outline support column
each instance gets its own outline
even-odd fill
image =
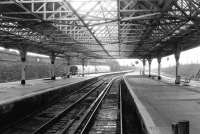
[[[143,61],[143,68],[142,75],[145,75],[145,59],[143,59],[142,63]]]
[[[82,59],[82,75],[84,78],[84,69],[85,63],[85,59]]]
[[[179,69],[179,62],[180,54],[180,50],[177,48],[174,55],[175,56],[176,66],[176,75],[175,84],[180,84],[180,80]]]
[[[26,72],[26,56],[27,52],[26,49],[22,49],[24,50],[20,50],[21,64],[21,84],[24,85],[26,84],[25,78]]]
[[[149,67],[149,77],[151,77],[151,65],[152,59],[150,58],[148,59]]]
[[[158,80],[161,80],[161,74],[160,76],[161,72],[161,58],[160,55],[157,59],[158,65]]]
[[[55,80],[56,79],[55,72],[55,60],[56,58],[55,53],[52,53],[50,56],[51,65],[50,66],[50,74],[51,80]]]
[[[70,79],[70,56],[68,56],[66,60],[67,60],[67,64],[65,68],[65,73],[68,79],[69,77]]]

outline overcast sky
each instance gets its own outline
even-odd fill
[[[180,64],[185,64],[198,63],[199,65],[200,61],[200,46],[186,51],[181,52],[180,59]],[[163,67],[167,67],[175,65],[175,60],[174,55],[169,55],[171,56],[163,57],[162,60],[161,66]],[[120,59],[117,61],[121,64],[119,65],[130,65],[134,63],[138,59]],[[158,64],[157,66],[157,60],[155,59],[153,59],[152,64],[152,68],[157,68]],[[140,61],[140,64],[137,66],[141,66],[142,65]]]

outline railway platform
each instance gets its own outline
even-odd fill
[[[78,89],[91,81],[96,80],[97,80],[97,76],[101,76],[98,73],[97,75],[81,77],[74,77],[67,79],[61,79],[61,78],[56,80],[42,79],[27,80],[27,84],[25,85],[21,85],[20,82],[15,82],[1,83],[0,86],[0,125],[2,126],[5,124],[10,124],[8,123],[14,120],[17,120],[24,116],[40,109],[45,106],[51,103],[57,98],[63,94],[67,94],[73,91],[74,90]]]
[[[189,125],[190,134],[196,134],[200,132],[200,89],[198,85],[190,86],[178,86],[173,84],[168,81],[168,84],[165,80],[160,81],[143,76],[129,73],[124,78],[127,85],[128,89],[134,100],[140,113],[143,118],[144,122],[146,122],[148,128],[152,133],[159,134],[172,134],[172,124],[181,121],[189,121],[190,127]]]
[[[97,132],[101,131],[114,133],[120,131],[119,127],[122,120],[118,117],[119,103],[121,96],[118,96],[118,92],[120,92],[119,85],[121,80],[118,75],[122,75],[121,72],[117,73],[98,74],[95,76],[90,76],[81,81],[77,80],[79,82],[69,83],[66,87],[61,84],[57,87],[53,86],[52,88],[49,87],[45,92],[39,91],[41,93],[34,94],[25,98],[18,100],[1,105],[0,113],[0,123],[1,125],[0,130],[2,134],[27,133],[33,134],[52,133],[62,133],[69,132],[74,133],[80,130],[83,131],[89,131],[92,125],[91,132]],[[94,110],[97,115],[99,114],[98,118],[97,122],[95,124],[87,123],[93,119],[94,121]],[[102,112],[98,113],[98,109],[103,109]],[[105,106],[101,107],[101,101]],[[88,129],[84,129],[86,125]],[[105,97],[106,101],[103,101]],[[100,126],[103,129],[99,129]],[[53,81],[49,81],[50,83]],[[115,115],[113,116],[113,112]],[[103,123],[107,122],[107,124]]]
[[[21,85],[19,81],[13,82],[1,83],[0,86],[0,105],[2,105],[6,103],[13,102],[13,101],[28,97],[33,96],[36,94],[40,94],[45,92],[53,90],[60,87],[66,86],[88,80],[100,75],[96,74],[91,76],[89,75],[85,77],[74,77],[67,79],[58,78],[57,80],[41,79],[39,79],[27,80],[27,84],[25,85]]]

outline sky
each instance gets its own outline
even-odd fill
[[[200,46],[186,51],[181,52],[179,62],[180,60],[180,64],[188,64],[195,63],[200,64]],[[161,66],[164,67],[174,66],[175,64],[175,60],[174,55],[170,55],[170,56],[163,57],[161,62]],[[134,61],[140,61],[140,62],[137,66],[141,67],[142,66],[142,62],[140,60],[136,59],[119,59],[117,60],[121,66],[131,65],[132,64],[136,62]],[[157,68],[158,64],[157,63],[157,59],[153,59],[152,62],[152,68]]]

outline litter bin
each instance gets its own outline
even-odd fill
[[[176,76],[175,84],[180,84],[181,76],[179,75]]]

